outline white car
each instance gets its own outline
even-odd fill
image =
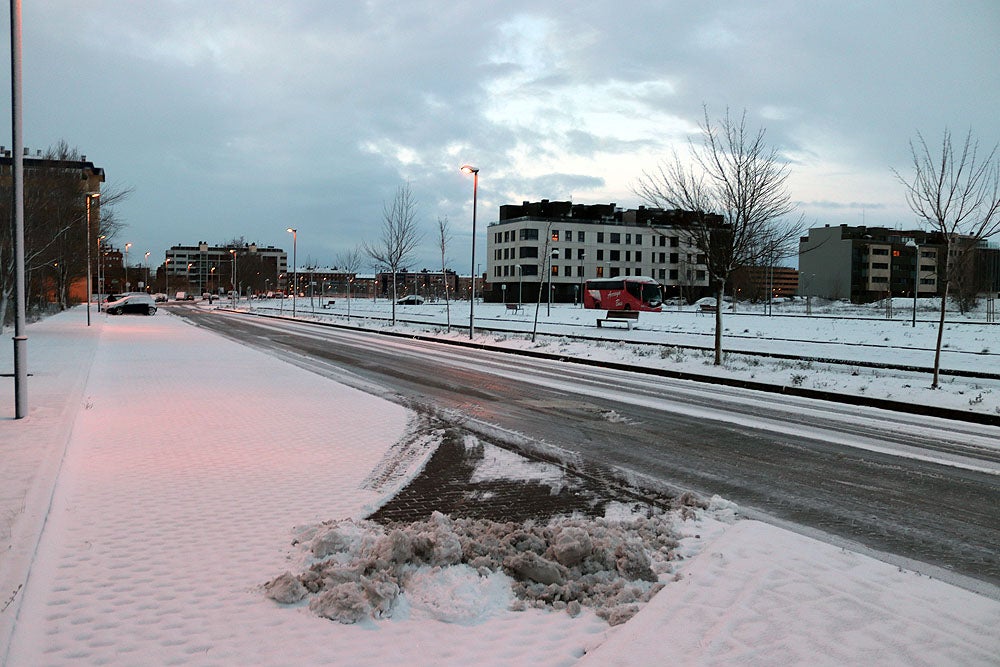
[[[149,315],[154,315],[157,309],[153,297],[148,294],[142,293],[137,294],[130,294],[110,302],[106,306],[106,312],[110,315],[117,315],[125,313],[129,313]]]
[[[424,298],[418,295],[411,294],[402,298],[397,301],[397,304],[402,305],[419,305],[424,303]]]

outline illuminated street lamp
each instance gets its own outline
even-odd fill
[[[232,299],[235,308],[236,296],[236,249],[230,249],[229,252],[232,257],[232,286],[231,294],[234,294]]]
[[[294,318],[296,315],[296,301],[298,288],[297,279],[297,229],[289,227],[285,230],[293,235],[293,314],[292,312]]]
[[[216,268],[213,264],[210,269],[210,279],[209,290],[210,292],[214,289],[214,275]]]
[[[472,239],[471,262],[470,273],[472,273],[472,292],[470,296],[470,315],[469,336],[470,340],[474,337],[474,313],[476,277],[475,272],[476,268],[475,257],[476,225],[477,201],[478,177],[479,169],[467,164],[461,167],[461,172],[473,175],[474,179],[473,214]]]
[[[145,251],[144,257],[146,268],[146,277],[145,284],[147,291],[149,288],[150,273],[149,266],[149,257],[151,253],[149,251]]]
[[[169,300],[169,276],[168,265],[172,258],[167,257],[169,258],[165,258],[164,265],[164,293]]]
[[[92,277],[91,240],[91,216],[90,212],[91,206],[91,200],[100,197],[100,193],[87,193],[85,198],[86,202],[87,262],[87,326],[91,326]]]
[[[914,239],[910,239],[906,244],[907,247],[913,247],[915,254],[913,302],[912,327],[915,328],[916,324],[917,301],[919,284],[920,254],[920,246]]]
[[[127,242],[124,247],[124,264],[125,292],[130,291],[130,284],[128,278],[128,251],[132,244]]]

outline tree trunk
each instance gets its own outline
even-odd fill
[[[937,336],[932,383],[931,388],[936,390],[939,385],[940,359],[945,326],[946,310],[949,288],[949,282],[945,281],[944,292],[941,298],[939,325]]]

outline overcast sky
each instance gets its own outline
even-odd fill
[[[693,2],[605,0],[563,2],[295,1],[46,0],[24,2],[24,145],[34,150],[65,141],[107,172],[107,186],[135,190],[118,211],[126,225],[114,244],[132,243],[137,256],[149,249],[154,267],[171,244],[222,243],[235,237],[292,250],[288,226],[299,228],[299,264],[333,265],[341,253],[378,237],[382,208],[401,184],[409,182],[426,237],[411,269],[440,267],[436,219],[447,216],[453,232],[448,264],[465,275],[469,273],[473,179],[458,170],[464,162],[480,167],[477,260],[485,271],[485,230],[503,204],[543,198],[636,207],[635,180],[695,134],[705,104],[713,117],[742,109],[792,164],[790,192],[810,226],[844,223],[910,227],[915,223],[890,168],[908,170],[910,140],[919,129],[935,144],[946,126],[960,135],[971,129],[988,148],[1000,139],[1000,1]],[[5,113],[0,143],[11,146],[10,114]],[[9,101],[9,65],[0,77]],[[9,29],[0,38],[9,55]]]

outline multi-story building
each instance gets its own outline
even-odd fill
[[[499,220],[489,225],[487,231],[486,283],[483,288],[484,297],[489,301],[512,300],[517,293],[519,301],[535,300],[542,285],[551,290],[553,302],[575,302],[581,298],[583,282],[589,278],[624,276],[646,276],[654,278],[662,285],[668,297],[678,295],[693,298],[707,294],[709,287],[705,258],[692,244],[683,230],[695,223],[695,214],[678,210],[670,211],[646,208],[623,210],[613,203],[589,205],[543,199],[539,202],[524,202],[520,205],[502,205],[499,210]],[[722,225],[722,216],[712,216],[711,223]]]
[[[874,227],[827,226],[810,229],[807,236],[801,238],[799,246],[799,294],[864,303],[891,296],[914,296],[915,288],[919,297],[938,296],[943,285],[942,277],[946,267],[945,246],[940,234],[916,230],[905,231]]]
[[[177,291],[185,291],[197,294],[208,292],[218,293],[236,290],[243,294],[264,292],[279,289],[283,290],[290,280],[286,252],[282,249],[271,246],[259,247],[254,244],[239,246],[209,246],[205,241],[193,246],[174,246],[166,251],[164,263],[157,270],[157,285],[167,294]]]

